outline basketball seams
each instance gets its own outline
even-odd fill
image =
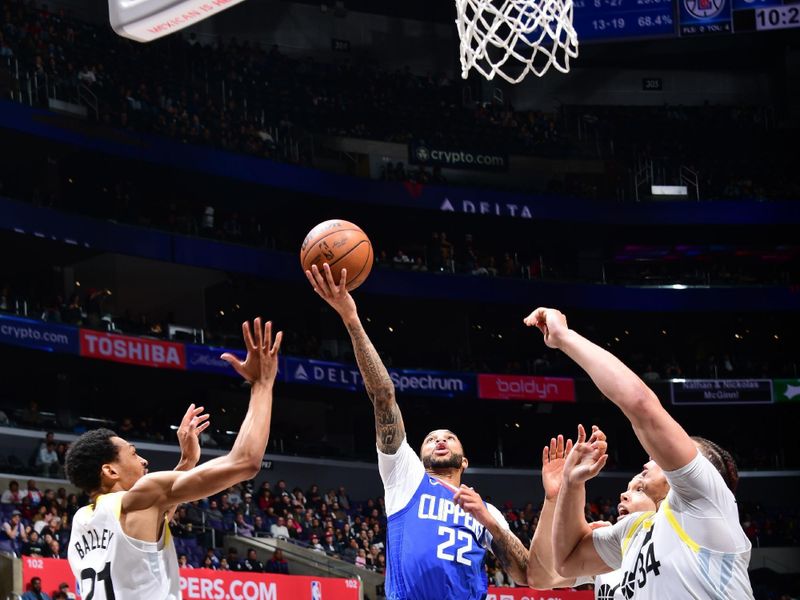
[[[330,232],[326,234],[321,237],[315,239],[314,243],[309,243],[308,247],[301,257],[301,263],[305,266],[305,260],[312,248],[316,247],[319,243],[328,237],[335,234],[340,233],[351,231],[363,233],[366,238],[366,234],[359,228],[348,228],[346,229],[339,229]]]
[[[358,280],[362,273],[367,269],[369,269],[364,277],[364,281],[371,271],[372,264],[374,259],[372,246],[370,242],[369,251],[367,259],[359,272],[352,280],[347,282],[349,291],[351,285],[360,285],[363,281],[359,282]],[[369,243],[369,240],[363,240],[366,241]]]
[[[371,243],[366,239],[360,240],[360,241],[341,256],[335,259],[332,263],[328,263],[332,269],[335,265],[348,256],[362,245],[365,243]]]

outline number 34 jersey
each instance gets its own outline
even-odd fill
[[[177,600],[181,599],[178,565],[175,550],[167,524],[159,542],[145,542],[131,538],[122,531],[120,520],[122,497],[125,492],[118,492],[97,497],[96,504],[81,508],[74,516],[68,552],[69,564],[78,583],[81,596],[84,600],[138,600],[144,598],[155,600]]]
[[[666,499],[661,504],[657,512],[635,513],[611,527],[598,529],[593,532],[594,547],[606,564],[615,569],[615,586],[608,589],[603,597],[609,600],[707,600],[753,600],[747,569],[750,558],[751,544],[740,527],[735,500],[717,471],[706,458],[699,454],[692,462],[677,471],[665,472],[671,487]]]
[[[487,581],[482,567],[486,549],[491,547],[492,536],[483,526],[452,501],[456,488],[426,473],[421,461],[405,440],[395,455],[379,454],[379,465],[386,492],[386,506],[388,515],[386,593],[387,600],[482,600],[487,593]],[[507,522],[494,506],[486,504],[489,511],[501,527],[508,528]]]

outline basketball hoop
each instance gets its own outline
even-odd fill
[[[109,0],[109,14],[111,26],[117,34],[141,42],[149,42],[199,22],[245,0]]]
[[[457,14],[456,22],[460,39],[460,56],[463,78],[467,79],[470,69],[474,68],[490,81],[497,75],[511,83],[519,83],[529,72],[541,77],[552,67],[563,73],[569,72],[569,59],[578,57],[578,38],[572,23],[573,13],[573,0],[456,0]]]

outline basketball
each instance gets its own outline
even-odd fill
[[[367,278],[371,270],[374,256],[371,242],[363,230],[355,224],[344,220],[334,219],[318,224],[307,234],[301,246],[300,258],[303,271],[310,270],[313,264],[322,271],[324,263],[328,263],[331,268],[334,279],[337,283],[342,269],[347,269],[347,288],[349,292],[360,286]]]

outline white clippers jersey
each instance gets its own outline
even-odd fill
[[[657,512],[635,513],[612,527],[598,529],[593,532],[594,546],[604,561],[621,574],[619,586],[612,594],[597,598],[620,600],[753,600],[747,569],[750,558],[751,544],[740,527],[735,499],[716,470],[706,458],[699,454],[692,462],[679,470],[666,473],[671,489]]]
[[[85,598],[91,596],[95,600],[180,600],[179,574],[176,554],[167,523],[164,524],[164,532],[159,542],[145,542],[128,537],[121,529],[120,516],[123,491],[98,497],[95,506],[82,507],[74,516],[68,554],[69,563],[80,588],[81,596]]]

